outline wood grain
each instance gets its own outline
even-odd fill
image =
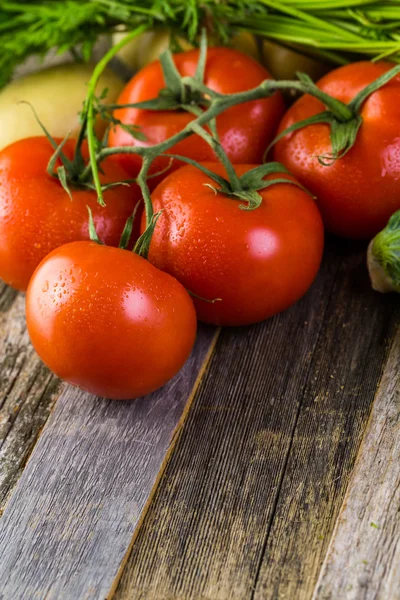
[[[364,269],[364,254],[349,257],[342,265],[332,292],[323,327],[314,355],[302,401],[282,484],[260,569],[255,596],[257,600],[280,597],[307,599],[312,596],[315,584],[343,498],[359,446],[364,433],[371,406],[391,339],[396,329],[396,298],[379,296],[371,291]]]
[[[208,360],[215,341],[215,329],[202,327],[191,357],[176,378],[161,390],[148,397],[134,401],[116,402],[95,398],[68,386],[64,389],[0,521],[0,600],[74,600],[90,598],[103,599],[111,587],[130,544],[144,506],[156,481],[194,385]]]
[[[182,435],[139,533],[116,593],[115,600],[142,599],[163,600],[200,599],[217,600],[261,598],[310,598],[368,417],[394,325],[393,299],[379,296],[371,291],[366,276],[363,252],[339,254],[330,250],[317,281],[307,296],[288,312],[255,327],[222,332],[206,379],[199,392]]]
[[[42,364],[30,344],[25,324],[24,307],[24,296],[0,283],[0,456],[0,514],[10,495],[41,429],[46,421],[59,389],[59,381]]]
[[[362,444],[354,471],[315,594],[315,600],[334,600],[341,598],[348,600],[400,600],[400,334],[398,332],[376,397],[367,432]]]
[[[41,362],[31,346],[25,325],[24,302],[24,295],[20,294],[0,281],[0,458],[0,517],[13,489],[42,428],[46,422],[60,390],[61,383]],[[32,73],[45,67],[73,62],[73,56],[68,53],[58,54],[51,51],[44,61],[39,57],[32,57],[17,69],[15,77]],[[110,40],[103,36],[95,46],[93,60],[99,60],[110,46]],[[128,80],[130,74],[127,66],[115,58],[110,65],[113,71]]]

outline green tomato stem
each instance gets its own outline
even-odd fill
[[[153,219],[153,207],[150,194],[149,188],[147,182],[148,172],[152,162],[152,155],[148,155],[143,157],[143,162],[139,174],[137,178],[137,182],[141,189],[145,206],[146,221],[146,225],[149,226]]]
[[[208,108],[196,119],[188,124],[180,131],[163,142],[148,148],[140,146],[132,146],[110,147],[102,149],[94,158],[98,162],[103,160],[108,156],[119,154],[137,154],[143,156],[148,155],[152,155],[156,156],[165,152],[177,143],[194,134],[193,128],[194,124],[201,127],[220,114],[232,106],[253,100],[261,99],[273,94],[275,90],[274,87],[275,82],[271,80],[266,80],[258,86],[249,91],[228,95],[219,95],[213,100]]]
[[[167,88],[163,91],[173,96],[180,95],[179,104],[186,106],[187,100],[189,111],[196,117],[180,131],[166,140],[154,146],[127,146],[99,149],[99,144],[94,132],[95,111],[94,107],[95,89],[99,78],[106,65],[124,44],[146,30],[146,26],[140,26],[106,54],[96,67],[90,81],[89,89],[84,120],[87,124],[87,132],[90,160],[81,177],[84,182],[91,172],[99,203],[104,204],[99,172],[99,164],[109,156],[123,154],[137,154],[143,159],[137,182],[142,190],[146,217],[146,230],[135,246],[135,251],[146,257],[158,215],[154,215],[147,179],[151,164],[157,156],[167,153],[173,146],[195,133],[208,143],[224,166],[229,180],[220,191],[245,200],[249,204],[243,207],[250,210],[257,207],[262,200],[257,191],[262,188],[261,173],[254,173],[247,187],[238,175],[219,141],[215,124],[218,115],[236,105],[268,97],[278,90],[290,89],[309,94],[317,98],[329,109],[315,117],[330,123],[333,154],[322,158],[328,164],[345,154],[354,145],[362,120],[357,111],[366,97],[400,71],[399,67],[393,69],[364,90],[348,105],[330,96],[318,88],[306,74],[298,74],[299,81],[283,81],[265,80],[255,88],[234,94],[226,95],[214,92],[204,84],[202,78],[206,57],[206,41],[203,35],[198,69],[194,77],[181,77],[175,66],[171,53],[167,51],[161,59]],[[145,103],[148,110],[157,110],[158,99]],[[303,127],[310,123],[304,121],[295,127]],[[137,103],[129,106],[140,108],[142,103]],[[209,130],[204,129],[207,124]]]
[[[194,121],[191,125],[192,130],[198,135],[202,138],[211,146],[219,160],[225,167],[232,190],[234,192],[240,191],[242,188],[240,181],[233,166],[226,153],[219,141],[216,139]]]
[[[99,203],[104,206],[105,204],[99,176],[98,165],[96,161],[97,141],[94,131],[95,120],[93,100],[99,79],[102,73],[109,62],[126,44],[150,28],[146,25],[141,25],[131,32],[117,44],[107,52],[105,56],[97,63],[89,82],[88,94],[83,118],[85,123],[87,124],[86,128],[90,161],[92,166],[92,172],[93,180],[97,193]]]
[[[297,74],[302,79],[298,82],[294,81],[277,81],[275,88],[277,90],[295,90],[303,94],[309,94],[321,101],[329,110],[335,118],[336,118],[341,122],[347,122],[353,119],[355,115],[353,111],[347,105],[319,89],[315,83],[307,76],[303,74]]]

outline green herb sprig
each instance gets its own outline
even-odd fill
[[[0,0],[0,88],[11,78],[16,67],[32,55],[44,55],[55,49],[60,52],[70,51],[86,60],[90,58],[94,44],[102,34],[110,34],[122,27],[129,31],[141,26],[147,29],[164,27],[196,43],[203,26],[223,43],[227,43],[234,32],[245,30],[287,45],[299,44],[308,49],[309,53],[320,56],[336,64],[342,64],[355,57],[364,56],[375,58],[389,57],[400,63],[400,0],[381,1],[363,0],[322,0],[318,2],[311,0],[186,0],[83,0],[44,0],[28,2],[12,2]]]

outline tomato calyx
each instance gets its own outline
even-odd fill
[[[216,185],[205,183],[204,185],[212,190],[216,194],[223,194],[233,199],[242,201],[239,205],[240,210],[255,210],[262,204],[262,197],[258,192],[273,185],[280,184],[293,184],[309,194],[309,191],[301,185],[298,181],[283,177],[276,177],[272,179],[265,180],[265,177],[276,173],[289,174],[289,172],[284,165],[278,162],[273,162],[265,163],[254,168],[239,177],[236,174],[232,165],[232,170],[227,170],[229,174],[227,179],[209,169],[204,165],[186,157],[168,154],[168,156],[178,159],[197,168],[214,181]],[[228,164],[223,162],[225,169]]]
[[[139,208],[142,201],[136,203],[134,210],[128,218],[123,229],[118,246],[119,249],[127,250],[129,245],[133,229],[133,225]],[[90,240],[100,245],[105,245],[99,237],[97,233],[96,227],[94,221],[92,212],[90,207],[86,206],[88,213],[89,218],[88,223],[89,236]]]
[[[197,114],[196,108],[201,109],[207,108],[210,104],[210,99],[201,89],[204,82],[204,76],[207,54],[207,39],[205,30],[203,30],[200,43],[199,59],[197,65],[194,77],[183,77],[179,72],[174,62],[172,52],[168,48],[160,57],[161,66],[166,86],[159,93],[158,97],[148,101],[136,103],[134,107],[149,110],[157,111],[170,110],[181,110]]]
[[[299,182],[283,177],[275,177],[266,181],[264,177],[278,173],[289,174],[289,172],[281,163],[275,162],[271,162],[255,167],[240,177],[236,177],[233,181],[219,177],[218,182],[214,175],[209,169],[207,174],[211,177],[218,183],[219,187],[208,184],[204,184],[209,187],[216,193],[221,193],[230,197],[235,200],[240,200],[239,208],[243,210],[255,210],[262,204],[262,197],[258,192],[276,184],[291,184],[300,188],[304,191],[308,192]],[[202,164],[197,166],[204,172]]]
[[[164,210],[161,210],[153,216],[151,226],[146,229],[143,236],[138,240],[133,249],[133,253],[146,258],[147,256],[152,236],[159,217],[160,217]],[[138,201],[132,213],[126,222],[119,243],[118,248],[124,250],[129,250],[129,244],[133,228],[133,224],[140,204]],[[91,209],[88,205],[87,208],[89,219],[88,227],[90,240],[100,245],[105,245],[98,236]],[[188,294],[194,298],[212,304],[223,300],[220,298],[208,299],[202,297],[187,289]]]
[[[234,167],[219,140],[215,124],[213,120],[209,122],[210,133],[195,120],[189,125],[195,133],[204,139],[212,148],[217,157],[225,168],[227,174],[227,178],[222,177],[198,162],[190,158],[171,154],[165,155],[182,161],[196,167],[213,180],[218,185],[204,184],[216,193],[221,193],[227,195],[233,199],[242,201],[238,207],[243,210],[252,210],[257,209],[261,204],[262,198],[258,191],[279,183],[291,183],[308,192],[299,182],[285,178],[276,178],[265,180],[265,177],[277,173],[281,173],[288,174],[289,172],[281,163],[275,162],[265,163],[254,168],[239,177]]]
[[[206,108],[210,106],[210,96],[213,92],[204,86],[204,77],[207,55],[207,39],[206,30],[203,28],[201,36],[199,48],[199,57],[195,73],[193,77],[181,75],[176,67],[170,48],[161,54],[160,61],[165,83],[165,87],[161,89],[157,97],[149,100],[132,104],[109,105],[108,109],[123,108],[134,108],[153,111],[163,111],[167,110],[176,111],[184,111],[189,112],[197,116]]]
[[[304,94],[308,94],[318,99],[326,106],[326,110],[292,125],[277,135],[268,148],[266,153],[280,140],[287,135],[310,125],[325,123],[330,127],[330,136],[332,148],[331,152],[317,157],[319,163],[325,166],[330,166],[337,160],[345,156],[355,144],[359,130],[363,122],[360,112],[363,104],[369,96],[387,83],[394,77],[400,73],[400,65],[396,65],[363,89],[347,104],[333,97],[319,89],[309,76],[303,73],[297,73],[300,82],[276,82],[276,89],[296,89]]]
[[[64,154],[63,149],[70,136],[69,132],[63,140],[59,143],[53,138],[39,117],[33,105],[26,101],[21,101],[17,104],[24,104],[28,105],[32,112],[35,119],[41,128],[45,136],[54,150],[47,167],[47,173],[52,177],[58,178],[59,182],[72,200],[72,196],[67,183],[76,179],[79,171],[84,162],[80,149],[83,137],[81,130],[81,143],[77,143],[74,160],[72,161]],[[57,162],[63,163],[57,167]]]
[[[396,211],[389,220],[385,228],[375,236],[368,246],[367,261],[372,287],[376,290],[384,293],[393,291],[400,292],[400,211]]]
[[[265,181],[264,177],[277,173],[282,173],[289,174],[288,170],[280,163],[276,162],[272,162],[258,166],[244,174],[233,182],[223,178],[218,187],[208,184],[204,184],[209,187],[216,193],[221,193],[230,197],[235,200],[241,201],[238,207],[242,210],[255,210],[262,204],[262,197],[258,192],[274,185],[283,183],[288,184],[292,184],[306,191],[304,187],[299,182],[291,180],[287,178],[276,177]],[[214,178],[210,170],[208,175]]]
[[[161,143],[151,146],[140,146],[102,147],[96,137],[94,129],[95,101],[94,90],[102,71],[123,44],[142,32],[142,28],[138,28],[105,55],[95,68],[89,87],[89,93],[86,100],[84,115],[86,119],[85,134],[88,140],[90,163],[85,169],[81,177],[81,181],[91,180],[97,192],[99,204],[103,204],[102,186],[99,175],[101,162],[108,156],[126,154],[136,154],[142,158],[142,165],[136,181],[143,193],[147,225],[152,226],[153,211],[147,181],[151,164],[157,157],[166,152],[179,142],[194,134],[196,125],[202,128],[205,124],[216,137],[215,119],[219,115],[235,105],[265,98],[275,93],[275,81],[268,79],[252,89],[232,94],[224,94],[213,91],[203,83],[207,49],[207,42],[205,30],[202,34],[199,58],[195,75],[191,77],[182,77],[176,69],[171,53],[167,50],[162,59],[163,66],[169,92],[163,91],[160,97],[149,101],[123,105],[109,105],[102,108],[103,114],[125,107],[160,110],[160,102],[167,103],[169,109],[181,108],[193,114],[196,118],[174,135]],[[164,110],[167,104],[163,104]]]
[[[72,160],[67,157],[63,151],[64,147],[70,138],[70,131],[60,143],[55,140],[40,119],[34,107],[28,102],[20,100],[19,104],[27,104],[31,109],[36,120],[54,151],[50,159],[46,169],[49,176],[57,179],[72,201],[71,189],[87,189],[96,191],[96,187],[91,179],[91,170],[89,165],[89,161],[85,160],[82,153],[82,145],[86,136],[86,120],[82,124]],[[122,180],[101,185],[102,192],[118,186],[127,186],[136,182],[136,178],[129,178],[131,179]],[[104,149],[107,145],[107,131],[102,141],[98,140],[98,149]],[[105,205],[102,195],[98,202],[103,206]],[[108,94],[106,89],[102,95],[103,98]],[[160,173],[158,173],[152,176],[156,176]]]
[[[153,162],[157,157],[166,153],[175,145],[194,134],[198,134],[210,144],[225,167],[228,179],[217,181],[216,191],[243,201],[241,207],[247,211],[258,207],[262,200],[258,191],[275,183],[281,183],[280,178],[268,181],[262,180],[267,172],[256,170],[242,181],[238,178],[219,141],[216,125],[216,117],[233,106],[273,95],[276,91],[278,82],[268,79],[252,89],[232,94],[224,94],[213,91],[203,83],[207,49],[207,40],[203,31],[200,47],[200,53],[195,75],[191,77],[182,77],[177,70],[170,52],[164,54],[162,61],[168,92],[164,92],[161,98],[154,99],[152,106],[147,103],[137,103],[126,105],[109,105],[103,108],[105,112],[124,107],[141,108],[160,110],[160,101],[169,103],[169,109],[183,108],[196,117],[177,133],[161,143],[151,146],[138,145],[115,147],[106,147],[97,140],[94,129],[94,119],[96,112],[96,101],[94,93],[99,76],[107,64],[121,47],[122,42],[107,53],[96,67],[89,85],[89,92],[85,105],[82,135],[87,136],[90,160],[79,179],[93,185],[97,192],[99,204],[103,204],[103,188],[100,181],[101,162],[111,155],[135,154],[141,157],[143,163],[135,182],[140,186],[143,196],[147,228],[138,240],[134,250],[143,257],[147,257],[152,234],[156,225],[158,216],[154,214],[148,183],[149,170]],[[138,27],[128,38],[124,38],[123,43],[142,32]],[[185,162],[190,162],[184,157],[168,154],[169,159],[176,158]],[[288,179],[282,179],[286,183],[295,183]],[[279,172],[285,172],[282,166]]]

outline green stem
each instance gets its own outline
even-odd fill
[[[270,80],[269,91],[271,94],[275,91],[282,90],[295,90],[303,94],[310,94],[319,99],[332,113],[337,119],[343,122],[351,120],[354,116],[353,111],[345,104],[322,91],[317,86],[309,77],[299,73],[300,81],[281,80],[281,81]],[[205,95],[209,95],[213,98],[224,98],[224,94],[219,94],[214,92],[204,85],[191,80],[191,85],[196,88]],[[242,92],[243,95],[248,92]]]
[[[178,143],[195,133],[208,143],[226,169],[230,185],[221,190],[248,202],[246,209],[253,209],[260,205],[261,199],[258,190],[266,186],[261,171],[254,173],[247,189],[239,177],[218,139],[215,120],[218,115],[236,105],[268,97],[278,90],[289,89],[312,95],[322,102],[329,110],[314,117],[328,122],[331,126],[332,154],[323,159],[335,160],[346,153],[355,142],[362,120],[357,111],[357,97],[348,105],[330,96],[318,88],[306,74],[298,74],[299,81],[283,81],[265,80],[255,88],[234,94],[224,95],[209,89],[201,80],[204,69],[206,47],[203,39],[200,64],[194,77],[181,77],[175,66],[171,53],[166,52],[162,58],[164,75],[169,91],[174,95],[187,91],[189,96],[196,92],[196,105],[190,103],[189,112],[194,113],[195,118],[173,136],[154,146],[125,146],[99,149],[98,141],[94,132],[94,94],[99,77],[109,61],[125,43],[147,29],[144,25],[136,29],[119,44],[106,54],[96,67],[90,82],[85,115],[90,159],[81,176],[84,182],[91,173],[100,204],[104,204],[99,173],[99,164],[109,156],[123,154],[135,154],[141,156],[143,160],[137,180],[143,194],[147,227],[134,248],[142,255],[146,256],[158,216],[154,214],[149,188],[147,182],[150,167],[156,157],[164,154]],[[394,69],[389,73],[375,82],[377,86],[383,85],[398,71]],[[181,97],[179,103],[185,107],[186,98]],[[367,95],[375,90],[370,87],[366,91]],[[213,135],[203,128],[207,125]],[[141,103],[129,105],[138,108]],[[305,126],[309,123],[303,122],[299,126]],[[281,178],[278,183],[286,180]],[[158,101],[154,99],[150,104]]]
[[[137,182],[141,189],[143,196],[144,203],[145,207],[146,223],[146,227],[150,226],[152,221],[154,212],[149,189],[147,182],[148,171],[155,156],[151,153],[143,157],[143,162],[139,174],[137,178]]]
[[[87,124],[87,135],[89,154],[92,170],[93,181],[97,192],[99,203],[104,206],[104,201],[96,158],[97,142],[94,130],[95,121],[93,100],[96,88],[100,77],[103,71],[109,62],[126,44],[139,35],[145,32],[149,27],[145,25],[141,25],[130,33],[116,45],[107,52],[106,54],[97,64],[90,79],[89,84],[86,108],[84,118]]]
[[[146,148],[141,146],[132,146],[110,147],[102,149],[94,158],[94,162],[99,163],[108,156],[124,153],[125,154],[136,154],[142,156],[150,153],[156,155],[164,153],[177,143],[193,135],[193,124],[200,126],[206,125],[212,119],[231,107],[241,103],[264,98],[274,93],[276,82],[272,80],[266,80],[258,86],[249,91],[228,95],[219,95],[205,111],[196,119],[187,124],[182,130],[166,140],[150,148]],[[90,170],[90,164],[87,168]]]
[[[209,144],[225,168],[233,192],[237,192],[242,189],[239,178],[231,162],[222,146],[217,139],[216,139],[194,121],[191,125],[192,130]]]
[[[100,152],[92,154],[90,163],[83,172],[82,179],[87,178],[92,168],[94,183],[98,177],[98,165],[109,156],[120,154],[135,154],[147,159],[145,171],[141,170],[138,180],[141,185],[145,185],[144,174],[147,175],[150,163],[157,155],[164,154],[176,144],[190,136],[195,132],[203,137],[213,148],[217,155],[225,166],[233,189],[237,192],[240,188],[240,182],[223,149],[214,138],[201,129],[220,114],[231,107],[242,103],[267,97],[273,94],[277,89],[296,89],[301,92],[315,95],[329,106],[342,122],[349,120],[354,116],[352,111],[343,103],[327,95],[306,80],[298,82],[266,80],[251,90],[228,95],[214,93],[202,83],[191,78],[191,85],[203,93],[212,97],[211,103],[208,108],[176,134],[168,139],[150,148],[139,146],[128,146],[103,148]],[[147,224],[151,223],[152,213],[149,198],[145,198]],[[100,181],[97,190],[100,198],[101,187]]]
[[[285,81],[278,81],[273,83],[276,90],[285,90],[289,89],[298,91],[305,94],[310,94],[321,101],[340,122],[347,122],[354,118],[354,113],[346,104],[322,91],[309,78],[299,81],[301,82]]]

